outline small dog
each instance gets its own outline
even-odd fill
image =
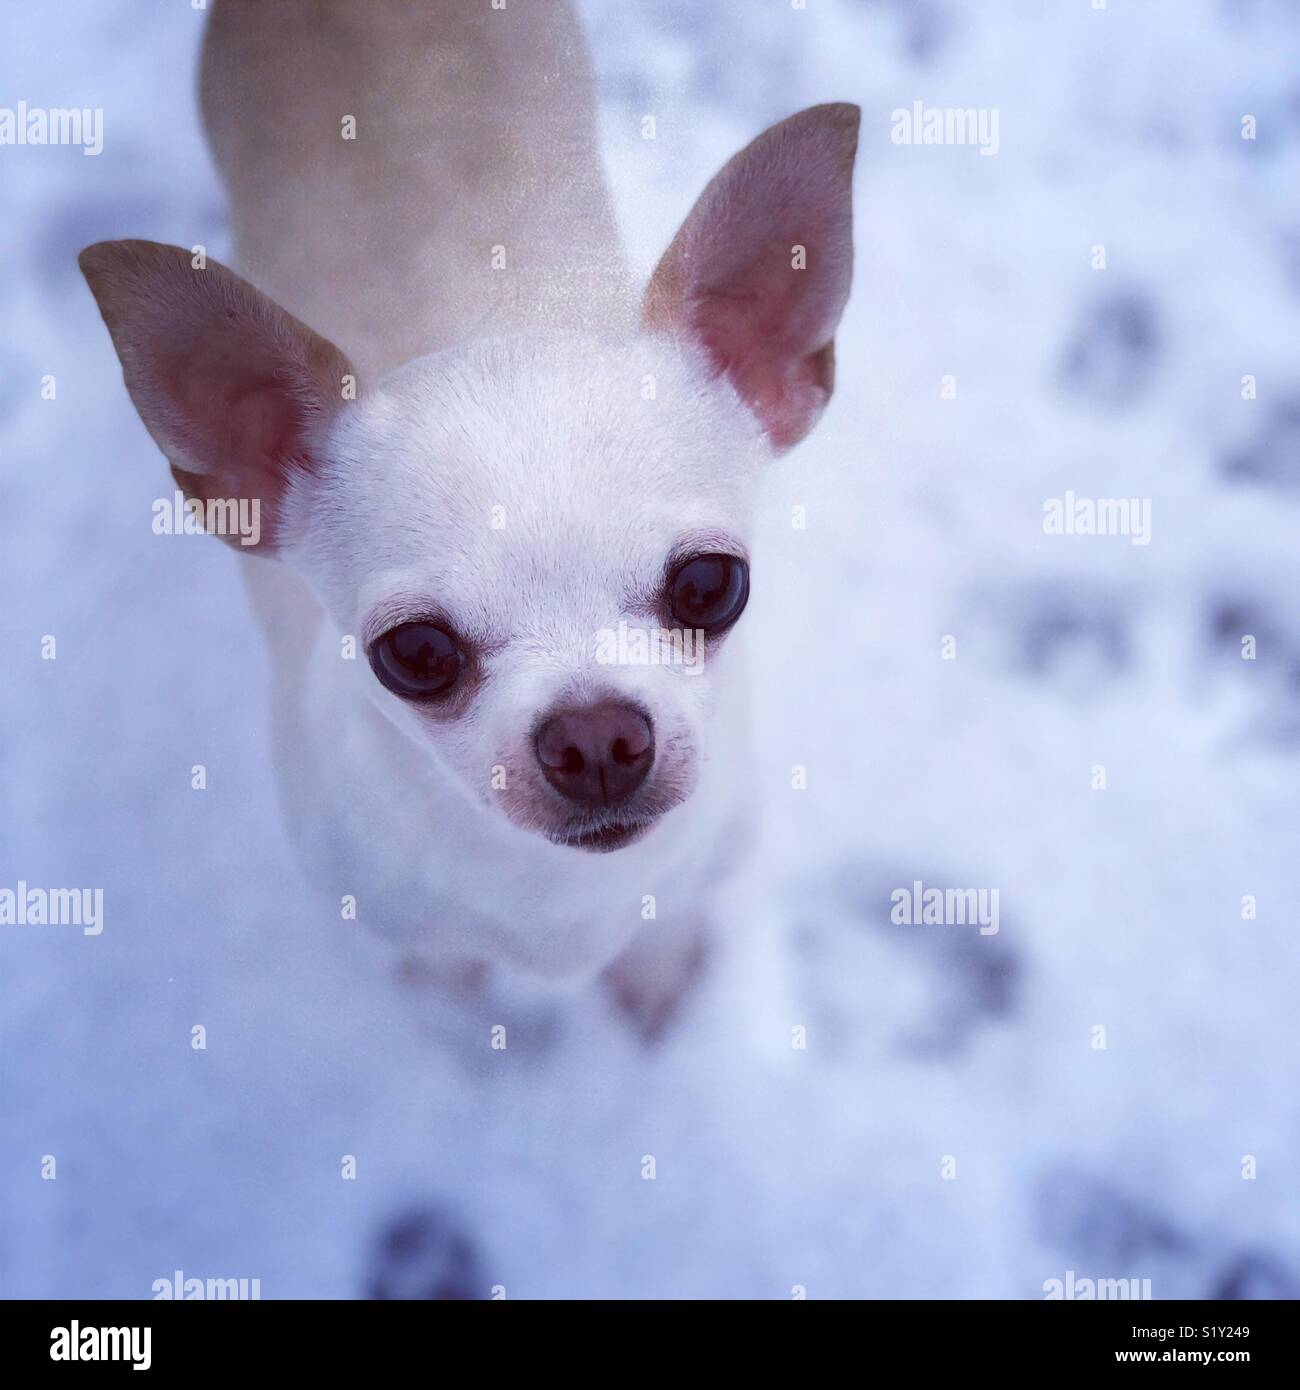
[[[691,211],[638,301],[628,280],[597,152],[592,73],[573,13],[562,0],[503,5],[387,0],[216,0],[203,56],[202,105],[209,140],[230,195],[239,276],[195,252],[138,240],[97,243],[80,256],[138,412],[191,502],[256,502],[261,535],[242,567],[273,656],[273,747],[286,815],[311,877],[452,981],[497,965],[553,980],[586,980],[607,966],[630,1008],[658,1016],[698,954],[701,909],[748,817],[746,679],[734,631],[747,602],[751,500],[765,460],[799,442],[818,419],[833,389],[833,339],[852,279],[851,190],[859,111],[849,104],[817,105],[771,127],[723,166]]]

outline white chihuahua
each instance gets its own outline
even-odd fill
[[[203,57],[202,104],[210,142],[230,192],[240,277],[197,253],[144,241],[101,242],[79,258],[116,348],[132,401],[189,499],[257,502],[262,536],[243,568],[273,656],[273,744],[287,817],[312,878],[450,979],[500,964],[533,976],[581,981],[615,961],[614,977],[661,1009],[696,952],[701,908],[747,818],[745,680],[731,632],[746,605],[751,498],[764,461],[806,435],[832,393],[834,333],[851,286],[851,185],[859,111],[849,104],[818,105],[771,127],[727,163],[701,196],[638,301],[628,282],[597,150],[591,68],[567,2],[217,0]]]

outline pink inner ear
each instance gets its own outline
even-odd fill
[[[765,429],[774,448],[779,452],[791,447],[807,434],[820,416],[831,396],[834,380],[834,344],[828,343],[824,349],[797,360],[792,368],[773,363],[770,370],[761,365],[732,376],[738,390],[746,398]]]
[[[246,457],[261,457],[269,470],[278,474],[287,460],[302,454],[301,420],[298,408],[281,387],[272,382],[251,387],[231,403],[232,426],[241,432],[234,444]]]
[[[818,419],[829,399],[834,385],[834,354],[832,341],[810,353],[800,351],[800,308],[793,290],[779,291],[783,268],[779,268],[767,279],[772,291],[764,297],[753,291],[709,290],[699,297],[693,310],[694,338],[709,356],[717,373],[728,375],[737,391],[757,416],[774,449],[781,452],[799,441]]]
[[[241,495],[260,495],[269,502],[280,492],[282,461],[302,454],[302,411],[286,387],[277,379],[273,365],[250,360],[247,342],[224,347],[207,344],[192,352],[171,354],[159,364],[164,388],[179,409],[178,426],[197,456],[213,453],[213,444],[222,458],[213,472],[226,475],[226,485]]]
[[[197,269],[188,251],[145,241],[97,242],[78,258],[117,348],[128,390],[142,418],[188,493],[206,498],[261,498],[273,515],[284,492],[290,463],[310,470],[314,434],[343,406],[342,384],[353,372],[340,351],[215,261]],[[262,548],[274,551],[279,540],[264,522]]]
[[[853,266],[851,184],[859,118],[858,108],[843,102],[805,109],[764,132],[729,161],[707,187],[657,266],[646,293],[642,316],[649,329],[677,333],[704,348],[718,372],[724,372],[755,413],[776,450],[787,448],[809,431],[824,407],[833,387],[833,337],[848,296]]]

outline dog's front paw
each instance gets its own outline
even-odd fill
[[[602,981],[620,1012],[645,1043],[653,1043],[663,1035],[703,968],[707,957],[706,935],[700,930],[673,945],[673,949],[648,949],[634,945],[605,970]]]
[[[377,1244],[367,1286],[367,1297],[375,1299],[410,1300],[469,1300],[487,1298],[488,1290],[474,1247],[456,1223],[441,1211],[430,1208],[413,1208],[386,1227]]]

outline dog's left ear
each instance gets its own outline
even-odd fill
[[[781,452],[805,437],[830,399],[834,377],[833,336],[849,293],[853,258],[851,187],[860,115],[857,105],[837,103],[811,107],[769,128],[723,167],[709,184],[654,271],[642,306],[645,327],[685,337],[704,349],[759,418],[774,449]]]
[[[188,250],[142,240],[99,242],[83,251],[78,259],[118,352],[127,389],[146,427],[171,464],[174,477],[189,498],[255,500],[263,512],[259,552],[272,553],[283,544],[281,506],[292,478],[315,470],[322,435],[343,404],[345,382],[355,378],[340,351],[215,260],[197,266]],[[223,539],[238,547],[242,538],[226,534]]]

